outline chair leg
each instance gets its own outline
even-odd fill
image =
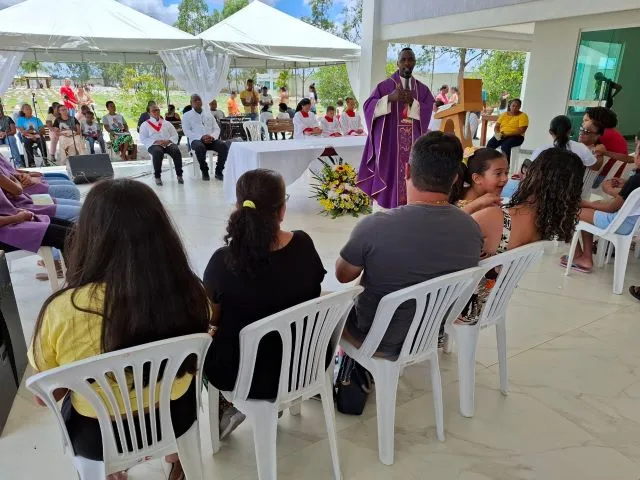
[[[439,366],[439,361],[437,351],[436,351],[430,360],[431,379],[433,395],[435,417],[436,421],[436,427],[437,437],[439,441],[445,441],[444,426],[443,397],[441,377]]]
[[[477,339],[477,331],[475,327],[467,326],[459,326],[455,330],[457,349],[458,372],[459,382],[459,392],[460,412],[463,417],[472,417],[474,413],[475,375]]]
[[[208,398],[209,414],[210,434],[213,454],[217,454],[220,448],[219,427],[219,418],[218,414],[219,408],[219,392],[209,381],[208,386]]]
[[[567,265],[565,273],[568,277],[571,272],[571,267],[575,254],[576,249],[581,235],[581,230],[576,230],[573,237],[570,248],[567,261]]]
[[[52,293],[56,292],[60,287],[60,285],[57,277],[57,273],[53,256],[52,249],[49,247],[41,247],[38,252],[39,255],[43,260],[48,275]]]
[[[301,403],[299,403],[289,408],[289,413],[294,416],[298,416],[301,415]]]
[[[630,248],[631,242],[631,237],[628,236],[617,239],[615,251],[614,272],[613,293],[618,295],[622,294]]]
[[[392,465],[394,461],[394,437],[396,398],[399,376],[399,369],[392,365],[382,365],[373,375],[375,384],[379,457],[381,462],[385,465]]]
[[[506,322],[505,319],[502,319],[496,323],[496,332],[500,379],[500,389],[503,394],[506,395],[508,391],[508,381],[507,358]]]
[[[276,452],[278,411],[270,402],[265,401],[263,402],[256,402],[251,407],[250,411],[245,412],[251,417],[253,428],[253,434],[258,474],[259,480],[277,480],[277,456]]]
[[[202,452],[199,426],[199,422],[197,419],[192,426],[187,432],[177,439],[178,455],[180,459],[185,476],[188,480],[204,480],[204,473],[202,461]]]
[[[613,247],[610,242],[602,238],[598,238],[598,243],[595,261],[595,267],[602,268],[608,262],[607,257],[612,254]]]
[[[85,480],[102,479],[106,478],[105,466],[104,462],[86,459],[85,457],[75,456],[72,459],[73,464],[79,476],[80,480]]]
[[[321,397],[327,430],[335,480],[341,480],[341,474],[338,450],[336,423],[332,389],[329,372],[326,377],[326,383],[324,392],[321,393]]]

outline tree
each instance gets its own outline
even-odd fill
[[[121,85],[123,80],[126,67],[124,64],[114,63],[99,63],[96,67],[98,74],[102,77],[104,85],[113,87]]]
[[[437,50],[438,56],[448,55],[458,60],[458,81],[460,84],[464,76],[465,72],[469,66],[475,62],[479,62],[490,53],[488,50],[482,50],[451,47],[439,47]]]
[[[323,104],[327,106],[335,104],[339,98],[343,99],[349,96],[354,96],[349,80],[347,72],[346,65],[342,64],[340,65],[320,67],[314,75],[317,81],[316,86],[318,91],[318,95]]]
[[[387,78],[391,77],[398,69],[397,64],[391,61],[388,61],[385,68]]]
[[[67,67],[70,73],[70,77],[73,78],[76,83],[86,83],[92,75],[93,71],[92,67],[87,63],[68,63]]]
[[[495,104],[499,102],[501,93],[505,91],[509,92],[512,96],[519,95],[522,85],[526,58],[526,54],[522,52],[494,51],[486,57],[478,69],[478,75],[483,81],[483,87],[487,94],[487,101],[491,104]]]
[[[311,11],[311,15],[307,17],[303,17],[300,19],[321,29],[331,33],[335,33],[335,26],[328,16],[329,11],[333,6],[333,0],[309,0],[308,4]]]
[[[219,22],[232,15],[243,8],[249,4],[249,0],[226,0],[222,9],[220,10],[214,10],[211,16],[211,25],[214,25]]]
[[[135,67],[129,66],[125,69],[124,78],[121,89],[122,95],[122,106],[121,108],[129,119],[136,119],[146,109],[148,101],[153,100],[159,103],[164,99],[164,85],[161,77],[151,73],[142,73]]]
[[[47,69],[43,66],[41,62],[33,61],[29,61],[31,62],[22,62],[21,66],[25,73],[46,73]]]
[[[193,35],[196,35],[208,29],[212,24],[212,18],[209,14],[209,10],[205,0],[182,0],[178,8],[178,18],[174,25],[176,27]]]
[[[276,85],[280,88],[289,88],[289,84],[291,77],[290,71],[288,70],[282,70],[281,72],[280,70],[278,77],[276,81]]]
[[[339,35],[348,40],[354,43],[360,43],[362,37],[361,34],[363,7],[363,0],[357,0],[353,3],[346,3],[342,11],[343,18],[344,18]]]

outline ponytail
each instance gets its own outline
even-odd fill
[[[451,191],[449,198],[449,203],[455,205],[459,201],[463,199],[465,194],[465,187],[466,179],[468,176],[468,166],[461,162],[458,168],[457,176],[456,180],[452,186]]]
[[[311,102],[309,98],[302,98],[297,105],[296,110],[296,112],[300,112],[305,105],[311,105]]]
[[[569,144],[572,131],[572,127],[570,119],[564,115],[560,115],[553,118],[551,122],[549,131],[555,138],[554,143],[554,147],[564,150],[569,150]]]
[[[449,200],[450,203],[454,204],[463,199],[466,193],[466,186],[473,186],[473,174],[483,175],[490,167],[491,162],[497,159],[504,158],[504,156],[500,151],[490,148],[480,148],[467,158],[466,164],[461,162],[458,172],[458,177],[452,188]]]

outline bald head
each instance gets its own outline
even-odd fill
[[[408,48],[404,48],[399,52],[397,64],[399,71],[401,77],[406,78],[410,78],[415,67],[416,63],[416,58],[414,53],[412,49],[407,47]]]

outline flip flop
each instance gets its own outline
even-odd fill
[[[636,299],[640,301],[640,287],[631,286],[629,289],[629,293]]]
[[[571,265],[571,269],[581,273],[585,273],[587,274],[592,273],[592,269],[574,263]],[[564,255],[566,256],[561,257],[560,264],[563,268],[567,267],[568,260],[568,256]]]

